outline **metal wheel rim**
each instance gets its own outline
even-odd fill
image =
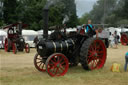
[[[61,76],[65,75],[68,70],[69,67],[68,60],[64,55],[59,53],[56,53],[52,55],[48,58],[47,66],[46,64],[47,68],[46,66],[48,74],[53,77],[56,76]]]
[[[34,64],[37,70],[42,71],[40,72],[45,72],[46,71],[46,67],[44,62],[43,64],[42,57],[40,55],[36,54],[34,60]]]
[[[95,40],[91,45],[89,48],[88,52],[88,56],[87,60],[89,68],[89,69],[94,70],[95,69],[99,69],[103,67],[106,59],[106,48],[104,44],[101,40]]]

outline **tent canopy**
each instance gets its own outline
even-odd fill
[[[5,31],[1,30],[0,31],[0,36],[6,36],[7,34]]]
[[[32,30],[22,30],[22,35],[38,35],[38,33],[36,31]]]

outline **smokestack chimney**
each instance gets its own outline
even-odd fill
[[[46,38],[47,40],[48,36],[48,12],[49,10],[47,5],[46,5],[43,10],[44,12],[44,16],[43,14],[44,20],[44,32],[43,30],[44,38]]]
[[[22,35],[22,23],[23,22],[19,21],[19,34]]]
[[[43,30],[44,38],[46,38],[47,40],[48,36],[48,24],[49,16],[48,18],[49,7],[56,4],[59,0],[47,0],[47,2],[43,9],[44,13],[44,17],[43,15],[44,19],[44,32]]]

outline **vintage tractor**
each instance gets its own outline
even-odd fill
[[[99,69],[103,67],[105,63],[106,59],[106,48],[102,40],[90,37],[89,36],[85,34],[86,35],[81,35],[76,33],[75,35],[73,32],[73,35],[68,35],[64,36],[61,32],[54,32],[52,36],[52,33],[51,36],[47,39],[44,38],[40,39],[37,45],[37,53],[34,58],[34,64],[37,69],[42,72],[47,71],[50,76],[60,76],[64,75],[67,71],[70,63],[70,65],[76,65],[80,62],[83,68],[87,70],[90,70]]]
[[[42,38],[38,41],[37,46],[37,52],[35,56],[34,57],[34,64],[37,70],[43,72],[47,71],[49,75],[53,77],[56,76],[61,76],[65,75],[68,70],[69,66],[75,66],[80,62],[82,66],[85,70],[90,70],[99,69],[103,67],[105,63],[107,54],[106,52],[107,52],[106,48],[102,40],[95,38],[91,37],[87,34],[82,35],[76,32],[72,32],[67,35],[63,32],[58,31],[60,30],[55,30],[49,37],[48,34],[48,9],[45,9],[44,12],[44,38]]]
[[[26,27],[25,23],[24,25],[21,23],[15,23],[17,24],[12,24],[8,26],[4,27],[4,29],[7,29],[7,38],[5,39],[5,43],[4,48],[6,52],[10,52],[12,50],[15,55],[17,52],[18,51],[23,51],[25,48],[26,53],[29,53],[30,52],[30,48],[28,43],[25,43],[25,40],[22,36],[22,28]]]
[[[128,46],[128,32],[121,32],[121,44],[126,46],[127,44]]]

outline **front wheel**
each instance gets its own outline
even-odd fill
[[[107,53],[106,48],[102,40],[97,39],[93,38],[90,38],[86,40],[83,44],[81,48],[80,56],[80,60],[82,65],[84,69],[89,70],[99,69],[103,67],[105,63],[106,59],[106,55],[107,57],[106,53],[106,51]]]
[[[16,43],[12,43],[12,49],[14,54],[18,53],[17,52],[17,48]]]
[[[34,57],[34,64],[36,69],[41,72],[45,72],[46,71],[46,67],[44,62],[43,57],[42,58],[39,54],[38,56],[38,52]]]
[[[28,43],[26,43],[25,46],[25,52],[28,53],[30,52],[30,47]]]
[[[65,75],[68,70],[69,66],[69,63],[67,58],[65,58],[67,57],[60,53],[55,53],[53,54],[49,57],[48,58],[46,61],[46,70],[50,76],[54,77],[55,76],[61,76]]]

